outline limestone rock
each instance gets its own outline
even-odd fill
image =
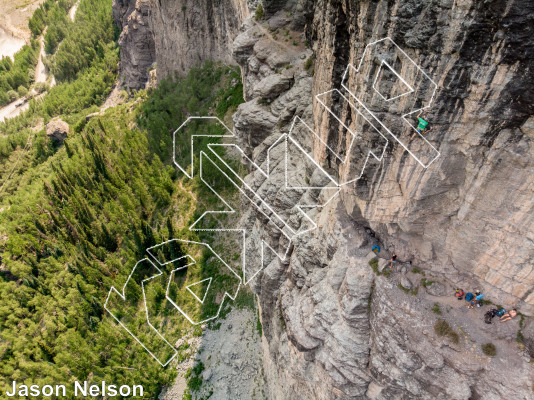
[[[151,4],[151,0],[114,0],[113,5],[113,14],[115,22],[121,31],[119,39],[119,45],[121,49],[120,65],[120,71],[123,85],[128,88],[135,89],[143,88],[149,77],[148,73],[150,68],[156,60],[155,46],[153,32],[149,23],[149,19]]]
[[[413,285],[410,279],[404,276],[402,277],[401,278],[400,283],[403,288],[409,290],[413,287]]]
[[[426,287],[426,292],[431,295],[436,296],[442,296],[446,295],[446,286],[441,283],[437,282],[433,282],[432,284]]]
[[[344,188],[338,198],[322,209],[309,212],[317,228],[293,239],[289,259],[273,258],[250,285],[258,296],[264,337],[262,343],[267,398],[292,399],[378,399],[414,398],[428,400],[481,398],[499,400],[513,393],[519,398],[532,396],[531,383],[523,357],[505,346],[498,362],[487,362],[477,345],[462,337],[457,345],[435,334],[432,327],[438,317],[430,311],[434,300],[421,290],[417,296],[395,289],[391,277],[375,277],[368,264],[371,242],[394,248],[400,260],[408,260],[457,287],[483,287],[487,297],[510,308],[516,305],[528,315],[534,314],[532,231],[534,224],[530,183],[533,169],[533,81],[527,72],[531,71],[533,26],[522,10],[526,3],[520,0],[483,4],[474,0],[423,2],[394,0],[372,2],[281,0],[263,0],[267,21],[245,21],[233,45],[233,56],[241,68],[246,101],[234,116],[235,133],[244,152],[265,168],[265,153],[299,115],[329,147],[346,150],[346,136],[332,128],[335,121],[319,107],[312,95],[340,87],[340,80],[347,63],[357,65],[369,38],[391,37],[438,82],[439,90],[429,111],[434,129],[426,138],[442,155],[428,168],[423,168],[392,140],[382,163],[367,166],[362,179]],[[158,71],[185,73],[193,61],[211,58],[226,60],[227,48],[222,48],[239,29],[229,19],[240,20],[237,0],[207,8],[204,0],[193,5],[184,16],[173,2],[156,7],[150,19],[155,24]],[[283,161],[282,153],[274,148],[271,179],[255,172],[245,179],[264,198],[275,199],[275,205],[297,225],[299,220],[292,215],[292,206],[313,195],[306,191],[283,192],[279,187],[285,176],[278,169]],[[456,313],[465,320],[450,321],[455,329],[468,332],[468,338],[488,341],[516,337],[518,320],[488,328],[481,319],[472,320],[464,306]],[[296,23],[287,21],[290,26],[306,25],[305,37],[312,49],[302,49],[282,41],[274,42],[264,26],[281,27],[287,12],[293,12]],[[277,226],[266,226],[266,216],[244,205],[243,223],[275,249],[285,244]],[[344,164],[335,160],[329,168],[342,177],[355,171],[368,152],[367,142],[350,150],[355,157]],[[436,282],[425,290],[431,295],[446,295],[446,286]],[[313,77],[302,69],[303,61],[313,53],[315,58]],[[295,160],[293,178],[297,178],[310,167],[302,160]],[[320,139],[313,143],[317,158],[328,163]],[[527,348],[534,335],[528,318],[523,329]],[[287,91],[276,74],[295,80]],[[224,363],[236,358],[230,349],[223,351]],[[403,266],[402,287],[414,287],[406,275]],[[182,22],[206,30],[192,33]],[[275,71],[290,62],[290,74]],[[221,26],[228,22],[229,32],[221,32]],[[217,17],[212,13],[216,7],[223,7]],[[218,396],[230,398],[222,389]],[[210,380],[223,381],[220,374]]]
[[[68,135],[69,131],[69,124],[59,119],[55,120],[49,122],[46,126],[46,132],[47,136],[57,142],[62,143],[64,139],[66,139]]]
[[[379,258],[378,261],[378,268],[379,272],[383,272],[386,268],[389,268],[389,264],[388,260],[387,260],[383,258]]]
[[[271,100],[277,97],[282,93],[286,91],[290,88],[290,80],[289,78],[279,74],[277,74],[268,76],[260,81],[254,88],[253,96]]]
[[[124,86],[135,89],[144,87],[149,77],[149,68],[157,62],[158,80],[177,74],[184,75],[200,62],[207,60],[221,61],[227,64],[235,63],[232,57],[232,42],[237,36],[240,25],[250,13],[246,0],[232,0],[221,2],[212,2],[212,0],[204,0],[188,3],[170,1],[160,2],[152,0],[113,0],[113,18],[121,31],[119,42],[121,49],[120,71]]]

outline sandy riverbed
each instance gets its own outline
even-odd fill
[[[6,31],[5,29],[0,26],[0,58],[7,56],[13,58],[13,56],[25,43],[24,39],[15,36],[11,33]]]

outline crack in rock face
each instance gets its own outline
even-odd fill
[[[361,179],[343,188],[339,196],[325,207],[308,212],[318,227],[295,239],[284,262],[274,258],[251,283],[261,308],[263,360],[267,399],[499,399],[532,397],[534,374],[530,358],[533,352],[534,276],[534,220],[532,186],[534,145],[533,2],[517,0],[492,2],[439,0],[435,1],[398,0],[367,2],[343,0],[262,0],[265,17],[257,21],[250,17],[246,2],[236,0],[225,3],[200,1],[183,7],[163,2],[115,0],[114,12],[121,28],[121,71],[125,81],[138,88],[147,67],[157,60],[158,78],[184,73],[196,63],[208,59],[236,62],[241,67],[245,101],[233,117],[238,144],[255,163],[265,168],[267,149],[288,130],[295,116],[305,121],[331,149],[347,150],[347,136],[335,128],[331,115],[322,112],[314,96],[340,87],[347,64],[358,65],[367,44],[382,37],[389,37],[437,83],[438,89],[426,116],[433,128],[424,137],[442,155],[424,169],[397,141],[391,139],[382,161],[367,166]],[[485,325],[482,314],[493,306],[470,310],[453,296],[455,287],[469,291],[480,288],[488,299],[509,309],[517,307],[527,318]],[[352,172],[357,163],[345,165],[328,158],[318,139],[309,143],[318,161],[339,176]],[[403,87],[392,73],[383,70],[377,88],[385,94],[403,95]],[[267,197],[280,194],[254,173],[245,180]],[[285,246],[275,228],[263,232],[272,247]],[[360,160],[375,140],[354,146],[354,160]],[[245,223],[262,225],[261,216],[250,208]],[[480,346],[492,342],[497,348],[496,358],[485,355]],[[385,263],[395,253],[400,261],[391,270]],[[289,212],[291,203],[279,197],[277,206]],[[390,124],[393,111],[382,110],[379,116]],[[305,161],[294,160],[293,169],[307,170]],[[371,249],[380,244],[376,271]],[[392,55],[386,56],[392,67],[403,70]],[[310,194],[304,191],[291,201],[298,202]],[[519,329],[525,345],[515,343]],[[344,113],[344,123],[357,123]]]

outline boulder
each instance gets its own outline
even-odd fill
[[[388,260],[387,260],[383,258],[379,258],[378,268],[379,272],[381,272],[387,268],[389,264]]]
[[[408,278],[404,276],[402,277],[401,278],[400,283],[403,288],[409,290],[413,287],[413,285],[409,278]]]
[[[213,375],[213,370],[210,368],[209,368],[202,372],[202,377],[204,381],[210,381]]]
[[[271,100],[277,97],[282,93],[290,89],[290,78],[279,74],[275,74],[266,77],[256,84],[255,89],[254,87],[253,97],[260,97]]]
[[[62,143],[64,139],[68,136],[69,128],[69,124],[64,121],[58,119],[50,122],[46,126],[46,135],[53,140]]]

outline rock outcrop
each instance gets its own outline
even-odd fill
[[[140,0],[113,0],[113,13],[115,21],[121,31],[119,42],[121,49],[120,68],[124,86],[135,89],[142,88],[147,82],[150,67],[157,63],[157,75],[160,80],[176,74],[183,75],[193,67],[207,60],[220,61],[229,64],[235,63],[231,55],[232,44],[241,24],[250,13],[246,0],[200,0],[176,2],[172,1]]]
[[[262,0],[267,19],[260,21],[247,20],[232,45],[233,56],[242,69],[246,104],[242,104],[233,118],[240,145],[254,161],[265,166],[266,152],[298,115],[307,122],[331,148],[344,149],[345,139],[312,96],[340,86],[347,63],[358,65],[366,43],[389,36],[438,83],[438,92],[428,113],[434,129],[425,137],[441,154],[427,169],[422,167],[394,140],[390,140],[383,162],[367,166],[362,179],[343,188],[340,196],[325,207],[309,212],[318,227],[293,241],[286,261],[273,260],[252,283],[261,308],[266,394],[272,399],[501,399],[513,395],[518,398],[531,398],[534,376],[530,357],[515,341],[523,335],[527,351],[533,348],[534,282],[534,215],[533,208],[534,98],[533,1],[424,1],[404,0],[361,2],[345,0]],[[156,36],[158,65],[166,75],[185,71],[197,61],[186,54],[183,66],[175,52],[199,45],[200,31],[187,43],[180,20],[211,24],[204,32],[216,32],[221,23],[210,20],[211,8],[190,8],[187,2],[184,16],[172,5],[169,16],[160,14]],[[517,306],[527,319],[484,325],[482,310],[468,310],[453,298],[453,286],[467,290],[482,289],[488,298],[508,309]],[[275,187],[258,174],[251,174],[246,181],[261,194],[276,198],[283,213],[311,193],[299,191],[286,204]],[[314,154],[342,179],[351,169],[326,158],[324,146],[315,140]],[[209,57],[226,60],[223,45],[210,45],[210,51],[193,53],[198,61]],[[376,273],[370,266],[368,254],[375,243],[382,248]],[[393,251],[398,255],[400,274],[381,267]],[[266,230],[268,243],[274,248],[287,245],[275,231]],[[498,355],[493,358],[482,353],[481,343],[495,342]],[[282,153],[274,151],[271,166],[276,170],[283,161]],[[440,318],[447,320],[451,330],[443,333],[435,327]],[[310,170],[304,159],[294,161],[297,172]],[[365,159],[363,148],[355,147],[355,159]],[[249,214],[261,221],[261,216],[252,209]],[[232,35],[221,36],[222,43],[227,43]],[[312,174],[311,182],[321,179]]]
[[[120,53],[120,73],[122,86],[132,89],[138,89],[143,88],[149,77],[149,70],[156,60],[156,54],[153,33],[150,27],[149,20],[151,0],[113,0],[113,16],[116,24],[121,31],[119,39]]]
[[[487,297],[508,307],[518,306],[526,315],[534,314],[532,255],[532,169],[532,82],[528,77],[534,55],[523,33],[532,29],[518,11],[519,1],[483,10],[477,2],[427,4],[407,1],[366,3],[342,2],[286,2],[284,12],[274,2],[264,1],[271,19],[283,19],[292,6],[295,20],[307,19],[306,38],[315,52],[313,84],[301,65],[310,53],[303,48],[295,55],[254,23],[247,23],[234,43],[234,56],[242,67],[246,101],[233,118],[242,147],[258,162],[265,162],[265,151],[297,115],[310,123],[332,149],[341,147],[344,141],[312,96],[339,87],[347,63],[357,64],[367,42],[390,35],[413,59],[434,76],[440,87],[430,115],[437,135],[427,137],[442,155],[427,169],[422,168],[397,144],[389,145],[386,158],[380,164],[368,166],[362,180],[344,188],[341,197],[314,216],[319,229],[294,241],[290,257],[284,262],[272,261],[253,286],[260,299],[264,329],[265,366],[270,398],[290,399],[409,398],[432,399],[500,399],[507,393],[530,397],[534,378],[529,356],[514,343],[519,326],[517,319],[507,325],[483,325],[481,309],[468,311],[457,302],[447,308],[451,330],[459,332],[458,343],[433,331],[440,309],[430,312],[437,301],[446,304],[456,284],[467,289],[482,288]],[[400,269],[412,277],[374,278],[365,257],[374,243],[398,254],[400,260],[423,268],[434,277],[419,286],[408,263]],[[285,58],[294,81],[288,91],[275,84],[280,66],[271,61]],[[502,358],[495,362],[481,351],[481,343],[495,341]],[[508,384],[502,372],[518,378],[517,385]],[[341,177],[351,169],[333,165]],[[279,30],[294,29],[289,20]],[[474,19],[466,26],[466,12]],[[255,178],[259,192],[265,185]],[[466,29],[465,34],[457,33],[460,25]],[[516,47],[517,54],[506,49]]]
[[[379,168],[367,172],[366,179],[344,190],[343,197],[347,212],[357,221],[370,227],[401,258],[446,274],[460,286],[481,285],[484,291],[502,303],[519,306],[525,313],[534,314],[534,248],[533,244],[534,210],[532,180],[534,169],[534,133],[532,129],[534,109],[534,49],[532,16],[534,1],[496,1],[489,5],[475,1],[455,2],[444,0],[436,2],[405,1],[364,3],[325,1],[309,15],[309,39],[315,51],[314,93],[321,93],[335,85],[348,61],[357,66],[364,46],[372,40],[388,36],[404,49],[413,60],[427,70],[438,84],[438,94],[428,113],[434,127],[427,139],[442,155],[427,169],[423,169],[394,139],[387,158]],[[341,139],[326,129],[319,129],[325,141],[335,148]],[[330,119],[322,116],[315,103],[316,122],[328,126]]]
[[[56,142],[61,143],[67,138],[69,131],[69,124],[66,122],[59,119],[48,122],[46,126],[46,135],[50,138]]]

